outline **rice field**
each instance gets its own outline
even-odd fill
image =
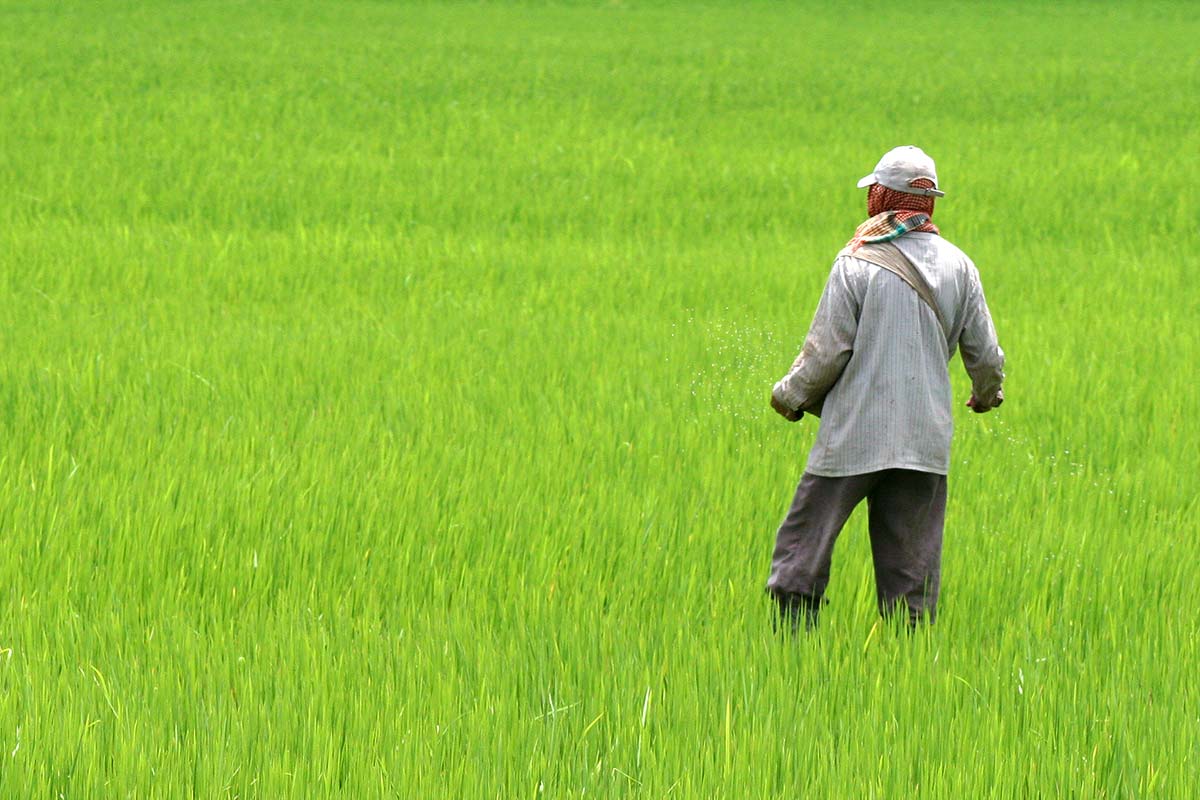
[[[0,10],[0,796],[5,798],[1195,797],[1200,780],[1197,416],[1198,325],[1200,21],[1186,3],[704,3],[479,4],[171,2],[3,3]],[[802,471],[817,420],[787,425],[766,402],[802,341],[833,257],[866,213],[856,182],[889,147],[913,143],[936,158],[943,189],[934,220],[979,266],[1008,363],[1005,407],[980,418],[962,407],[970,387],[955,358],[956,428],[938,625],[909,635],[877,622],[864,508],[842,533],[820,631],[792,642],[772,635],[763,588],[775,531]]]

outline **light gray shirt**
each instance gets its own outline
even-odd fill
[[[958,348],[978,403],[987,408],[999,404],[1004,361],[976,267],[960,249],[936,234],[913,232],[892,241],[926,278],[949,329],[949,340],[933,311],[902,278],[877,265],[842,253],[835,260],[802,350],[788,374],[774,386],[773,395],[787,407],[821,416],[819,429],[806,469],[817,476],[838,477],[896,468],[948,474],[953,427],[948,362]]]

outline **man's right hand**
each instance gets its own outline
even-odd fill
[[[790,409],[785,405],[772,393],[771,398],[771,407],[778,413],[786,419],[793,422],[797,421],[803,417],[803,411]]]

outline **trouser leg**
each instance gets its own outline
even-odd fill
[[[868,493],[874,482],[874,476],[866,475],[832,478],[805,473],[798,485],[791,507],[778,530],[767,589],[779,603],[781,613],[795,627],[800,620],[810,626],[815,623],[820,602],[828,583],[833,549],[837,537],[854,508]]]
[[[879,609],[884,616],[890,616],[902,602],[906,605],[910,622],[915,624],[925,617],[931,624],[935,619],[940,580],[940,569],[947,483],[946,476],[910,470],[886,470],[868,495],[869,524]]]

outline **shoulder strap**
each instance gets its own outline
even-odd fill
[[[920,271],[904,254],[900,249],[890,242],[863,244],[852,253],[845,249],[842,254],[858,258],[886,269],[899,277],[908,284],[935,314],[949,347],[951,332],[949,326],[936,302],[932,289]]]

